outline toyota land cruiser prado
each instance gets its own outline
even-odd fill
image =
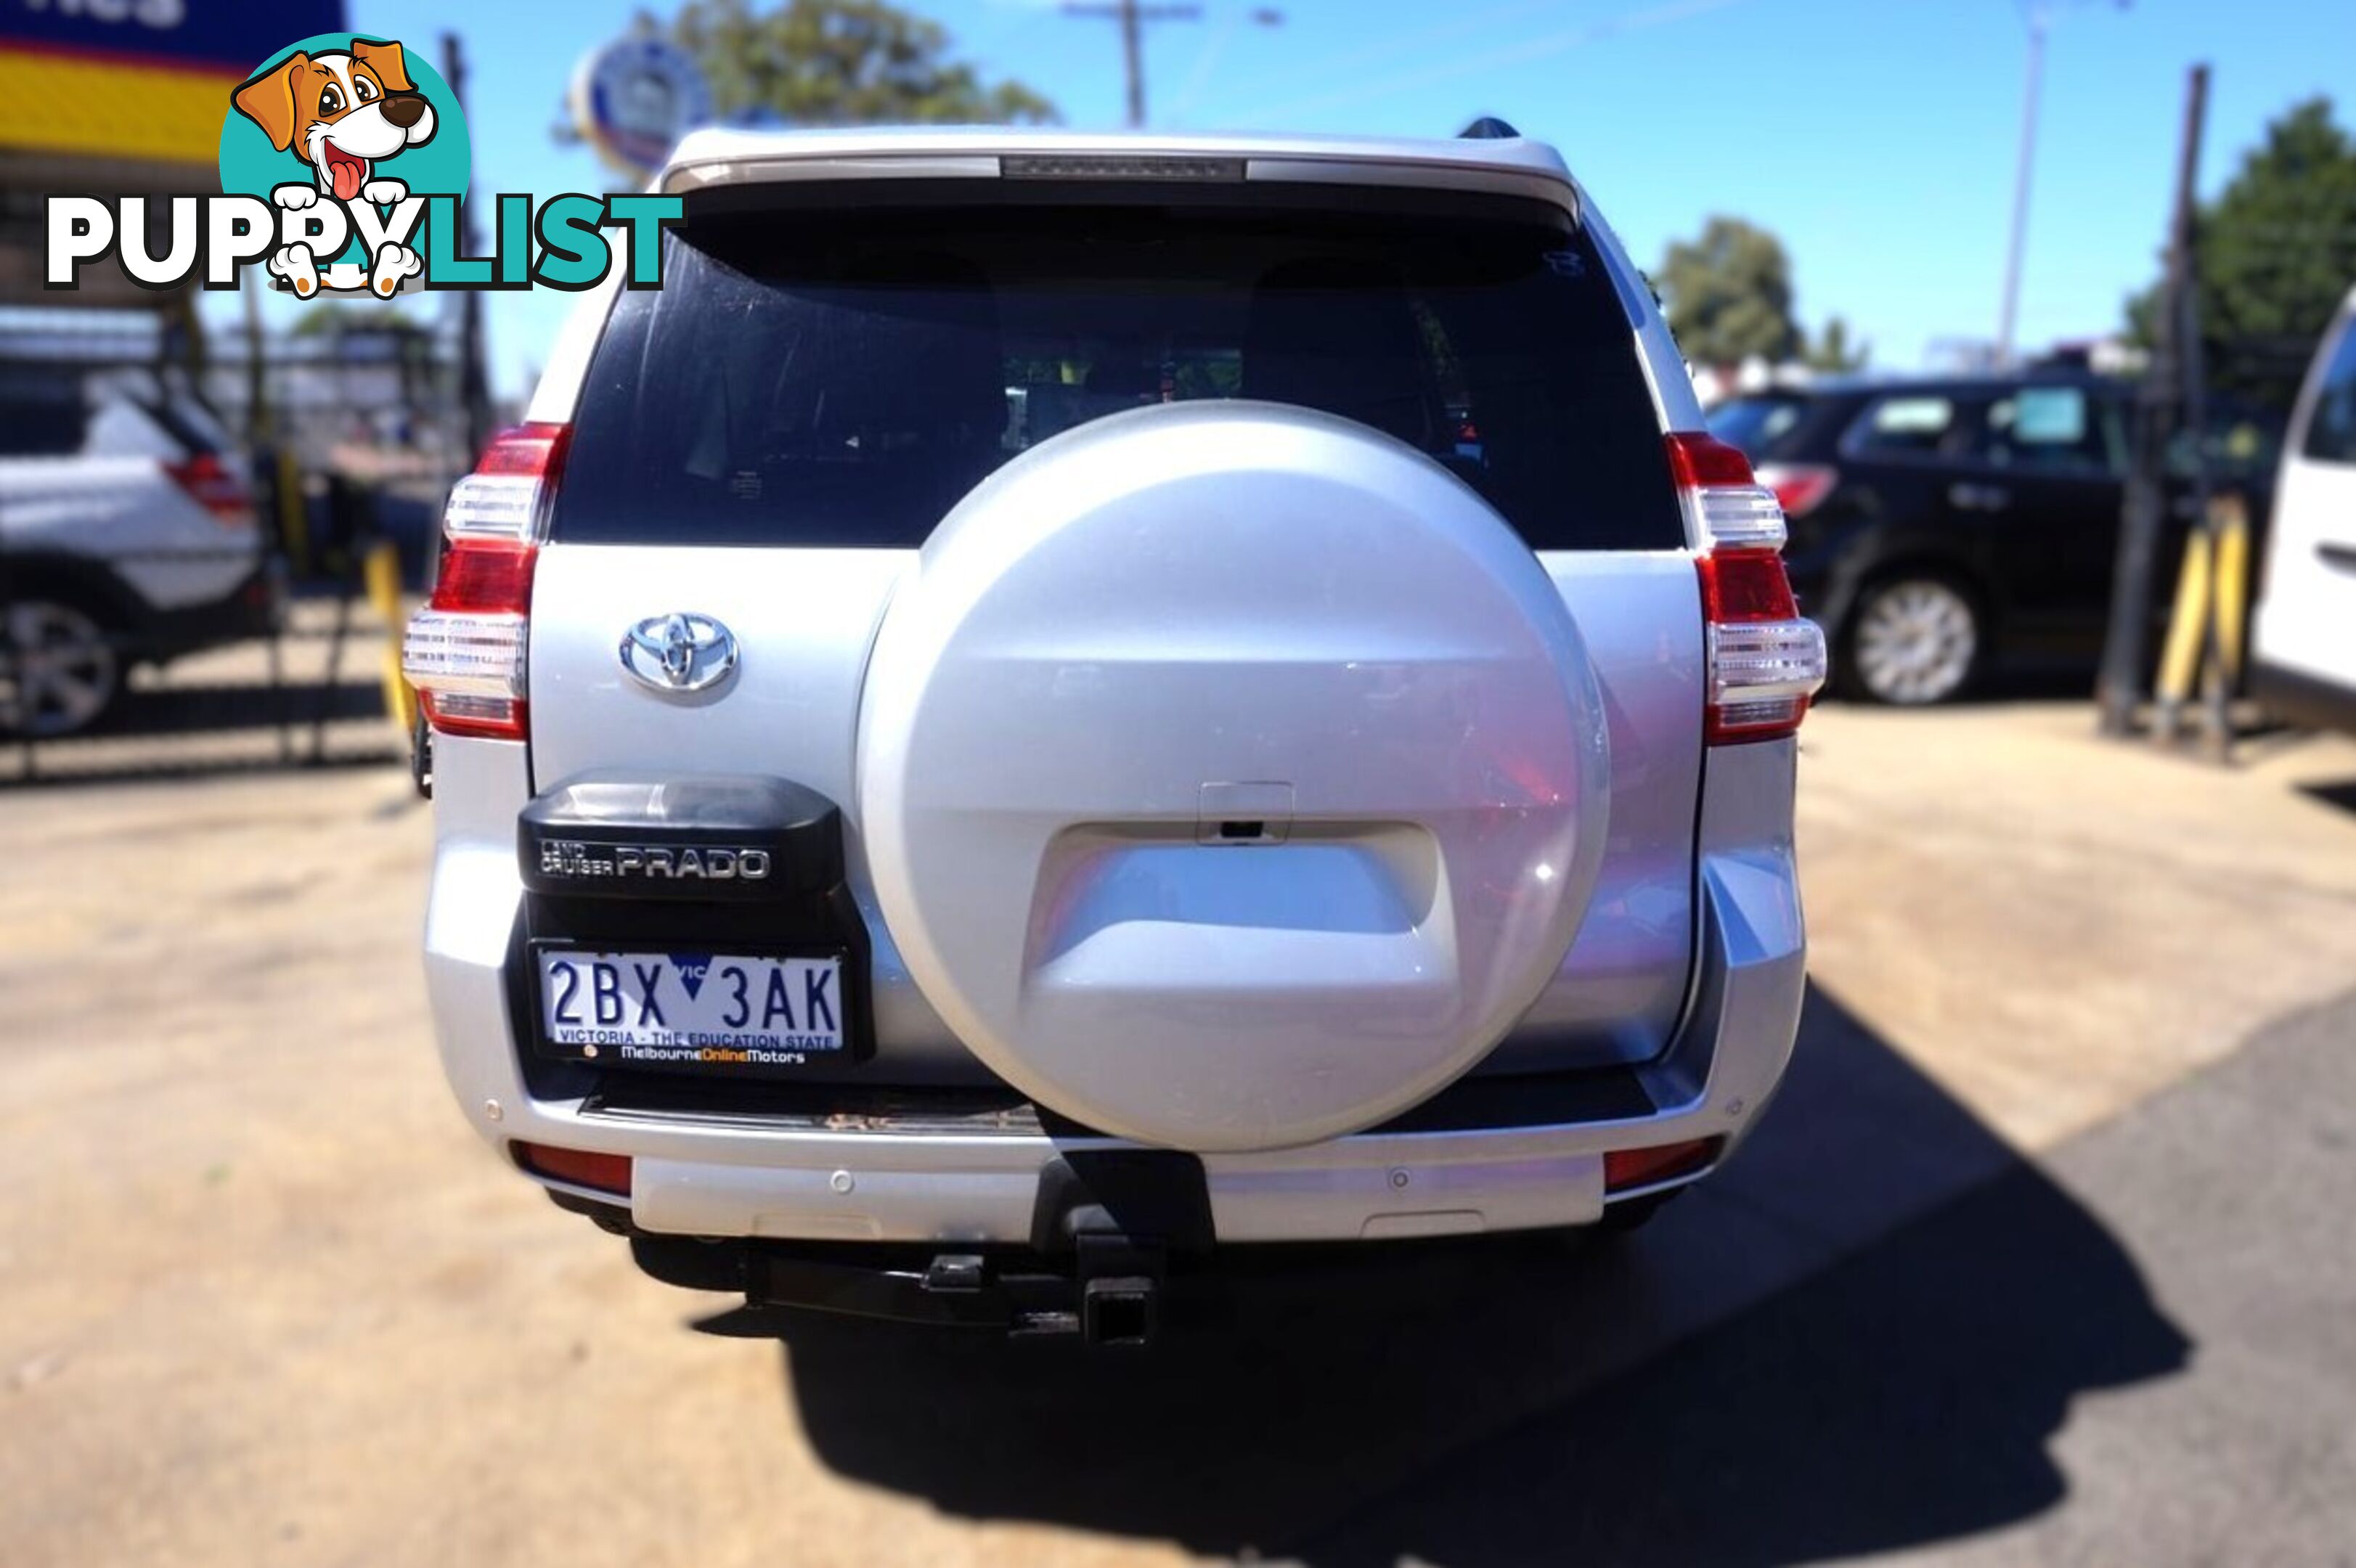
[[[695,134],[659,182],[685,198],[659,287],[585,295],[519,428],[452,491],[439,585],[409,632],[404,663],[431,721],[437,838],[424,947],[444,1065],[477,1129],[560,1201],[627,1237],[649,1273],[773,1302],[1121,1341],[1151,1334],[1166,1282],[1254,1245],[1631,1222],[1727,1157],[1769,1103],[1794,1044],[1804,947],[1792,842],[1795,731],[1826,670],[1822,634],[1796,613],[1780,560],[1783,517],[1740,453],[1712,439],[1650,292],[1554,151],[1511,134],[1436,142],[930,131]]]

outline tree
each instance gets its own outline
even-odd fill
[[[2356,276],[2356,143],[2333,120],[2329,99],[2319,97],[2298,103],[2272,123],[2215,199],[2198,206],[2195,223],[2198,310],[2207,383],[2276,408],[2288,408],[2322,331]],[[2127,302],[2129,336],[2149,346],[2159,289],[2157,283]]]
[[[880,0],[787,0],[776,9],[756,16],[744,0],[688,0],[666,29],[670,39],[696,57],[709,81],[716,112],[725,118],[749,111],[767,111],[792,123],[827,125],[872,123],[1052,123],[1059,117],[1051,101],[1017,81],[985,84],[974,66],[946,58],[953,40],[944,27]]]
[[[1811,368],[1830,373],[1845,373],[1863,369],[1869,360],[1870,342],[1859,342],[1853,349],[1849,347],[1847,324],[1842,317],[1836,315],[1827,319],[1821,333],[1803,352],[1803,359]]]
[[[1789,360],[1799,351],[1803,338],[1792,314],[1793,291],[1788,255],[1774,234],[1738,218],[1712,216],[1698,240],[1671,244],[1656,282],[1666,300],[1668,323],[1685,355],[1697,365],[1734,365],[1756,355],[1774,364]]]

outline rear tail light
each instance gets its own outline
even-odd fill
[[[1829,465],[1770,464],[1758,469],[1758,482],[1772,490],[1785,518],[1796,518],[1808,515],[1826,498],[1838,483],[1839,470]]]
[[[1773,492],[1754,479],[1748,459],[1740,450],[1701,432],[1674,432],[1667,437],[1668,456],[1692,535],[1707,548],[1751,547],[1779,549],[1785,541],[1784,517]]]
[[[181,463],[161,464],[168,477],[217,520],[226,525],[249,526],[253,521],[252,497],[245,482],[213,452],[198,453]]]
[[[630,1194],[632,1183],[632,1160],[630,1157],[535,1144],[519,1140],[510,1146],[514,1157],[527,1171],[559,1181],[623,1196]]]
[[[1717,1160],[1724,1139],[1712,1137],[1659,1146],[1607,1151],[1604,1157],[1605,1192],[1614,1194],[1701,1172]]]
[[[1691,528],[1704,553],[1697,558],[1708,655],[1705,739],[1715,745],[1780,738],[1794,733],[1828,671],[1827,649],[1822,629],[1799,614],[1779,552],[1785,538],[1783,515],[1774,492],[1757,481],[1740,451],[1699,432],[1675,432],[1667,438],[1670,463]]]
[[[404,640],[402,667],[434,730],[445,734],[518,740],[527,738],[526,666],[530,597],[538,539],[562,470],[569,426],[530,423],[495,438],[473,473],[454,485],[444,514],[444,548],[429,606],[412,617]]]

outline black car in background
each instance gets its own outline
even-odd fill
[[[2079,372],[2029,372],[2015,377],[1827,381],[1736,395],[1708,411],[1711,432],[1744,450],[1782,502],[1789,521],[1788,567],[1804,611],[1823,624],[1834,644],[1834,682],[1847,694],[1897,704],[1932,704],[1959,696],[1998,664],[2091,665],[2098,656],[2107,615],[2128,451],[2133,384]],[[2263,523],[2278,445],[2279,423],[2244,408],[2211,406],[2205,445],[2212,487],[2243,490],[2254,526]],[[2190,438],[2169,453],[2170,483],[2157,597],[2166,604],[2194,512]]]

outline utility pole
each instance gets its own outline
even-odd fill
[[[2047,37],[2056,6],[2070,0],[2019,0],[2028,31],[2025,86],[2019,144],[2017,156],[2014,199],[1994,357],[1997,368],[2008,368],[2013,357],[2041,91],[2041,82]],[[2119,9],[2126,9],[2132,0],[2116,0]]]
[[[2013,357],[2019,295],[2029,202],[2045,45],[2050,21],[2049,6],[2041,0],[2032,0],[2026,17],[2029,32],[2025,89],[2013,207],[1995,355],[1997,368],[2008,368]]]
[[[1132,128],[1142,128],[1147,119],[1142,52],[1143,26],[1151,22],[1200,19],[1202,7],[1194,4],[1141,4],[1140,0],[1066,0],[1063,9],[1066,16],[1116,19],[1120,27],[1126,72],[1128,124]]]
[[[459,290],[461,335],[458,391],[465,415],[467,444],[466,465],[471,467],[495,433],[484,358],[483,306],[480,290]],[[463,109],[466,101],[466,69],[459,36],[454,31],[443,33],[443,76]],[[471,256],[478,253],[474,201],[460,204],[460,254]]]
[[[2188,404],[2196,412],[2201,405],[2200,356],[2194,300],[2194,220],[2198,167],[2210,69],[2202,63],[2190,69],[2161,297],[2154,313],[2152,356],[2136,401],[2133,464],[2126,488],[2111,604],[2097,694],[2100,733],[2119,738],[2130,734],[2145,679],[2157,547],[2166,505],[2165,466],[2167,445],[2182,422]]]

